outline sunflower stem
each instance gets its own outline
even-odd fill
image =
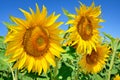
[[[56,58],[56,66],[54,67],[53,72],[51,71],[51,80],[56,80],[56,77],[58,73],[57,73],[57,70],[58,70],[58,65],[60,60],[61,60]],[[53,73],[53,74],[52,73]]]
[[[10,64],[8,64],[8,65],[10,69],[12,74],[13,80],[16,80],[15,77],[13,70]]]
[[[117,48],[119,40],[117,39],[116,38],[115,42],[112,43],[113,50],[111,62],[110,60],[110,67],[108,73],[108,80],[110,80],[111,72],[112,68],[114,64],[114,60]]]
[[[50,73],[50,80],[54,80],[53,76],[53,72],[51,68]]]
[[[75,69],[75,74],[77,75],[74,76],[74,80],[78,80],[79,79],[79,75],[80,69],[79,67],[80,55],[76,55],[78,56],[76,57],[77,61],[74,65],[77,65]]]
[[[18,80],[18,70],[16,68],[15,73],[15,80]]]
[[[76,71],[77,69],[76,73],[75,78],[74,80],[78,80],[79,76],[79,68],[77,65]]]

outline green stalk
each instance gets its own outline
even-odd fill
[[[53,70],[51,68],[50,73],[51,77],[50,75],[51,80],[56,80],[57,73],[58,67],[58,66],[60,59],[57,59],[56,57],[56,65]]]
[[[54,80],[53,73],[52,69],[50,69],[50,79],[53,80]]]
[[[16,68],[15,73],[15,80],[18,80],[18,70]]]
[[[58,66],[60,59],[56,58],[56,65],[54,69],[54,80],[55,80],[56,77],[58,73],[57,74]]]
[[[79,76],[79,67],[76,68],[77,72],[76,70],[75,80],[78,80]]]
[[[117,38],[115,41],[115,45],[111,45],[113,46],[113,49],[112,58],[110,62],[110,66],[108,74],[108,80],[110,80],[111,72],[112,68],[114,64],[114,60],[117,48],[119,40]]]
[[[8,64],[9,67],[12,73],[13,80],[16,80],[15,77],[13,70],[10,64]]]
[[[77,66],[75,73],[76,73],[75,78],[74,80],[78,80],[79,78],[79,71],[80,73],[79,63],[78,63],[80,60],[79,56],[80,58],[79,54],[77,58],[77,63],[74,65],[78,65]]]
[[[116,51],[114,51],[112,55],[112,58],[110,62],[110,66],[108,74],[108,80],[110,80],[111,72],[114,62],[115,55]]]

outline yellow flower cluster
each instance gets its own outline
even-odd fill
[[[11,20],[17,24],[14,26],[9,25],[7,26],[9,29],[10,30],[7,36],[5,41],[7,44],[7,48],[6,55],[10,55],[11,57],[9,61],[11,62],[15,62],[15,64],[13,68],[24,69],[22,70],[27,69],[28,71],[29,72],[38,72],[38,74],[41,74],[42,70],[46,73],[48,68],[50,64],[54,66],[56,65],[54,60],[55,56],[58,57],[60,57],[60,52],[64,52],[65,51],[61,48],[61,44],[60,43],[62,39],[59,35],[60,34],[62,30],[58,29],[58,27],[64,22],[55,22],[60,15],[55,15],[55,13],[53,13],[49,16],[47,18],[47,10],[45,6],[43,6],[41,13],[37,4],[36,5],[36,14],[30,7],[30,12],[32,13],[29,13],[22,9],[19,9],[22,11],[26,18],[26,20],[23,20],[19,18],[13,17],[11,15]]]
[[[72,46],[75,46],[76,48],[77,53],[79,53],[83,55],[80,61],[80,63],[79,61],[81,67],[84,72],[95,73],[99,72],[102,68],[105,63],[107,56],[108,58],[109,48],[107,48],[107,45],[101,45],[102,43],[101,37],[99,33],[98,29],[102,27],[99,24],[99,23],[105,21],[101,19],[100,15],[101,13],[100,6],[95,7],[94,2],[93,2],[90,7],[88,7],[83,4],[82,3],[79,9],[76,8],[76,10],[77,14],[75,15],[69,15],[74,18],[70,20],[66,23],[72,25],[67,31],[67,33],[70,33],[68,41],[65,43]]]
[[[55,13],[53,13],[49,16],[47,16],[47,10],[45,6],[43,6],[42,11],[40,11],[38,6],[36,3],[36,12],[35,12],[30,8],[29,8],[31,13],[28,12],[22,9],[19,10],[24,14],[24,15],[26,19],[25,20],[11,16],[10,19],[16,24],[14,25],[9,25],[7,26],[9,30],[9,31],[6,37],[5,41],[7,44],[7,48],[6,55],[9,55],[10,57],[9,61],[11,62],[15,62],[13,69],[14,68],[23,69],[21,70],[27,69],[29,73],[30,72],[36,72],[40,75],[43,70],[45,74],[49,68],[50,65],[55,66],[56,64],[55,59],[54,61],[55,57],[60,57],[60,53],[65,51],[61,48],[61,42],[63,39],[58,35],[63,31],[57,28],[64,22],[56,22],[56,21],[60,15],[55,15]],[[98,29],[102,27],[98,24],[103,21],[100,17],[101,12],[100,7],[101,6],[95,7],[94,2],[90,7],[88,7],[83,4],[81,4],[80,9],[76,9],[77,14],[73,15],[69,15],[74,18],[70,20],[66,23],[72,25],[66,32],[66,33],[70,33],[70,34],[67,41],[66,40],[66,44],[73,46],[77,47],[76,48],[77,53],[79,53],[83,55],[79,63],[81,67],[82,70],[89,73],[96,73],[100,71],[103,67],[104,64],[107,59],[109,51],[109,48],[105,45],[101,45],[101,37]]]
[[[118,76],[117,74],[113,80],[120,80],[120,78],[119,73]]]

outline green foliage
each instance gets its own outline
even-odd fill
[[[103,80],[103,79],[100,75],[96,74],[94,74],[92,78],[92,80],[97,80],[95,79],[99,80]]]
[[[16,26],[16,24],[12,22],[11,23],[5,22],[2,23],[7,27],[8,32],[9,31],[11,26]]]
[[[63,12],[68,18],[69,19],[73,19],[73,17],[71,17],[71,13],[69,13],[66,9],[62,8]]]
[[[78,53],[77,55],[75,48],[74,48],[71,46],[63,46],[63,50],[64,48],[66,51],[66,53],[62,53],[60,59],[56,58],[57,64],[57,66],[55,67],[50,67],[50,69],[47,74],[41,73],[43,74],[39,75],[36,73],[31,73],[33,72],[28,73],[26,69],[24,72],[18,71],[17,72],[17,79],[20,80],[97,80],[95,79],[100,80],[106,80],[108,79],[108,75],[107,77],[110,68],[110,64],[112,56],[112,54],[114,50],[116,51],[115,54],[114,62],[111,70],[110,71],[110,76],[112,80],[116,74],[120,74],[120,39],[116,39],[114,38],[110,35],[107,35],[105,32],[105,37],[107,37],[111,42],[109,43],[112,49],[112,52],[110,54],[107,62],[103,69],[103,70],[96,74],[85,74],[81,71],[80,71],[78,63],[81,57]],[[0,36],[0,80],[16,80],[15,76],[16,74],[16,70],[12,70],[12,67],[14,65],[7,62],[8,58],[4,55],[5,53],[6,47],[4,43],[4,37]],[[106,43],[105,41],[104,43]]]
[[[28,73],[27,70],[23,72],[18,72],[18,76],[19,74],[18,79],[21,80],[35,80],[33,79],[42,80],[48,80],[50,79],[45,76],[47,75],[41,74],[43,75],[39,75],[36,73],[31,73],[33,72]]]
[[[61,68],[60,67],[59,72],[56,78],[59,78],[56,80],[67,80],[68,77],[70,77],[73,70],[72,68],[68,66],[64,63],[62,63]]]
[[[104,32],[103,33],[104,35],[111,40],[112,43],[115,39],[111,36],[111,35]]]
[[[0,80],[12,80],[12,74],[9,67],[10,67],[10,65],[7,61],[7,58],[4,56],[5,52],[5,48],[6,50],[4,42],[4,37],[2,36],[0,36]]]
[[[5,56],[6,48],[6,44],[4,42],[4,37],[2,36],[0,36],[0,80],[111,80],[116,76],[114,75],[120,74],[120,40],[119,38],[115,38],[111,36],[111,35],[104,32],[103,31],[104,36],[102,45],[103,44],[107,44],[111,51],[108,56],[109,56],[106,62],[106,63],[101,71],[95,74],[81,72],[83,71],[80,69],[79,62],[82,56],[82,55],[76,53],[76,49],[72,46],[65,46],[61,47],[67,52],[61,54],[61,58],[59,58],[55,57],[56,65],[55,67],[50,66],[50,68],[45,75],[43,72],[42,70],[42,72],[39,76],[38,73],[32,72],[28,73],[28,71],[27,70],[21,71],[23,70],[16,70],[18,69],[13,70],[13,67],[12,69],[14,63],[9,63],[8,60],[9,56],[7,57]],[[13,19],[12,20],[12,15],[10,18],[12,22],[11,23],[3,22],[3,24],[7,26],[9,32],[10,28],[12,33],[12,30],[14,30],[14,26],[16,26]],[[63,8],[63,12],[67,17],[70,20],[74,18],[75,16],[67,11],[67,10]],[[65,40],[63,41],[67,41],[67,39],[70,34],[70,32],[67,33],[59,35],[62,37],[64,37]],[[88,22],[90,23],[92,22],[88,19],[85,19],[84,21],[84,17],[89,18],[89,16],[83,16],[82,15],[83,19],[81,22],[87,21],[84,23]],[[69,29],[71,26],[71,24],[69,24],[68,27]],[[95,12],[97,16],[97,13],[94,11],[92,12]],[[79,4],[83,5],[82,3]],[[96,9],[98,8],[95,8],[94,10]],[[88,9],[91,10],[93,10],[92,9]],[[88,23],[87,25],[89,26]],[[93,47],[92,43],[91,44]],[[19,22],[18,20],[17,22]],[[98,22],[100,22],[99,20]],[[85,47],[87,47],[86,45]]]

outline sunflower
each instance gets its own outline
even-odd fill
[[[106,46],[108,45],[97,45],[96,50],[95,52],[94,48],[90,54],[84,54],[81,59],[79,63],[81,67],[81,70],[82,68],[83,72],[88,73],[96,73],[100,71],[103,67],[105,65],[105,61],[107,61],[107,59],[109,52],[110,52],[108,47]]]
[[[120,80],[120,78],[119,73],[118,76],[117,74],[113,80]]]
[[[95,7],[94,3],[92,3],[90,7],[88,7],[83,4],[81,4],[80,9],[78,9],[76,8],[77,15],[71,14],[67,15],[70,16],[74,19],[70,19],[66,24],[68,24],[72,25],[66,32],[66,33],[70,33],[69,38],[69,40],[65,43],[67,44],[71,44],[72,46],[77,44],[77,52],[80,53],[91,53],[93,47],[96,51],[96,44],[98,44],[99,43],[101,39],[100,38],[102,37],[100,37],[98,29],[102,27],[98,24],[101,22],[103,22],[103,21],[100,17],[101,12],[100,7],[100,6]],[[71,43],[72,41],[72,45]]]
[[[27,69],[29,73],[30,72],[38,72],[39,76],[40,75],[43,69],[44,73],[46,73],[50,65],[55,66],[55,59],[54,61],[55,56],[58,57],[60,57],[60,53],[64,51],[61,47],[60,41],[63,39],[58,35],[63,31],[57,28],[64,22],[56,22],[57,18],[61,15],[55,15],[55,13],[53,13],[49,16],[47,16],[47,10],[45,6],[43,6],[42,11],[40,11],[38,6],[36,3],[36,12],[35,12],[30,8],[29,8],[31,13],[28,12],[22,9],[19,10],[24,14],[24,15],[26,19],[25,20],[11,16],[10,18],[14,23],[14,25],[9,25],[7,26],[9,30],[7,35],[6,38],[5,42],[7,43],[7,48],[6,55],[10,55],[10,57],[9,61],[11,62],[15,62],[15,64],[13,68],[23,69]]]

